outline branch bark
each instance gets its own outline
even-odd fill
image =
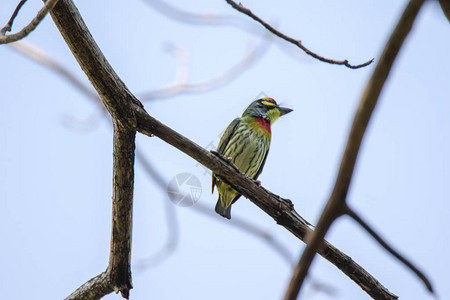
[[[316,251],[320,246],[325,235],[332,223],[340,216],[345,213],[346,205],[346,198],[362,139],[382,89],[397,55],[403,43],[411,29],[414,21],[424,1],[425,0],[411,0],[405,9],[397,25],[391,35],[386,45],[378,63],[369,81],[362,96],[358,109],[355,115],[354,119],[333,191],[321,215],[311,240],[305,249],[296,268],[293,275],[285,295],[285,300],[291,300],[296,299],[315,255]]]
[[[77,9],[71,0],[60,0],[51,13],[55,23],[78,62],[101,97],[103,102],[113,117],[115,129],[115,134],[123,131],[124,139],[134,142],[133,131],[135,130],[150,136],[155,135],[187,154],[210,169],[230,183],[241,193],[270,215],[277,223],[283,226],[304,242],[306,236],[312,232],[303,222],[290,201],[273,194],[255,184],[253,180],[238,172],[229,164],[153,118],[144,110],[141,104],[127,88],[114,71],[96,44],[83,21]],[[321,242],[322,247],[318,251],[322,256],[334,264],[372,296],[385,299],[396,299],[395,295],[388,292],[380,283],[349,257],[325,241]],[[117,268],[122,270],[119,275],[110,277],[118,282],[112,283],[114,288],[120,290],[127,297],[127,289],[131,288],[131,280],[127,282],[128,272],[124,262],[129,261],[130,253],[122,253],[125,257],[117,258]],[[118,212],[117,218],[122,218],[124,231],[130,230],[129,235],[120,233],[115,237],[131,240],[131,212]],[[114,191],[117,197],[124,197],[124,201],[131,201],[132,193],[132,182],[128,184],[122,183],[121,187],[128,190],[127,192]],[[123,158],[130,167],[129,172],[133,170],[131,155],[135,156],[133,151],[125,149],[122,153]],[[117,241],[119,248],[129,250],[126,240]],[[117,255],[112,244],[111,255]],[[113,272],[115,268],[110,266],[106,272]],[[131,208],[131,203],[124,205],[125,209]],[[114,264],[115,258],[110,260],[110,264]],[[131,174],[125,175],[132,180]],[[115,143],[121,138],[114,138]],[[113,240],[115,236],[113,223]],[[120,174],[115,172],[115,176]]]

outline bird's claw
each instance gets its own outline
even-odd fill
[[[238,169],[238,168],[233,162],[233,158],[231,157],[225,157],[221,155],[221,154],[216,151],[212,150],[210,150],[210,152],[222,160],[227,163],[231,166],[237,171],[240,173],[242,172]]]

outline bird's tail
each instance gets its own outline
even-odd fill
[[[215,212],[222,216],[223,217],[229,219],[231,219],[231,206],[230,204],[227,208],[223,208],[221,198],[220,200],[220,195],[219,198],[216,204],[215,208]]]

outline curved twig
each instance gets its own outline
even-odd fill
[[[349,68],[356,69],[364,67],[370,65],[374,60],[374,58],[362,64],[356,65],[349,64],[348,60],[337,60],[329,59],[319,55],[305,47],[300,40],[295,39],[290,37],[279,31],[251,12],[251,10],[245,7],[240,3],[238,4],[231,0],[226,0],[227,3],[240,12],[247,15],[262,25],[268,30],[277,36],[295,45],[301,49],[307,54],[323,62],[339,65],[344,65]]]
[[[17,41],[25,37],[32,31],[36,28],[48,12],[52,10],[58,1],[59,0],[49,0],[45,2],[44,7],[40,10],[36,16],[30,23],[17,33],[6,35],[6,31],[11,31],[12,24],[17,14],[21,7],[24,3],[24,1],[21,1],[16,9],[7,25],[0,30],[0,44],[5,44]]]

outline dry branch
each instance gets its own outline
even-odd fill
[[[333,191],[322,213],[311,240],[305,249],[297,266],[294,271],[291,281],[286,292],[285,299],[290,300],[296,299],[316,252],[319,248],[326,233],[335,219],[346,212],[346,198],[360,146],[366,129],[372,113],[374,109],[383,86],[388,76],[395,59],[406,37],[410,31],[414,21],[424,1],[425,0],[411,0],[405,10],[386,45],[377,65],[366,87],[359,104],[348,139],[346,148],[341,163],[339,171]]]
[[[131,131],[135,130],[150,136],[155,135],[192,157],[210,169],[230,183],[241,193],[270,215],[279,224],[286,228],[301,240],[305,240],[306,234],[312,232],[299,218],[290,201],[273,194],[255,184],[253,180],[238,172],[231,166],[211,153],[161,123],[152,117],[145,111],[140,103],[130,92],[111,67],[96,44],[83,21],[77,9],[71,0],[60,0],[51,13],[54,21],[76,59],[101,97],[104,103],[114,120],[118,132],[128,133],[131,142]],[[318,251],[322,256],[334,264],[373,297],[387,299],[396,299],[395,295],[388,292],[380,283],[349,257],[325,241],[322,241],[322,246]],[[130,252],[126,258],[110,258],[110,264],[115,261],[129,261]],[[128,283],[124,279],[117,287],[126,289]],[[89,282],[82,286],[88,291],[91,287]],[[128,241],[121,240],[116,243],[125,245]],[[131,150],[123,152],[125,154],[134,155]],[[131,182],[130,186],[126,185],[121,186],[127,189],[133,186]],[[121,234],[117,238],[123,239],[126,235]],[[111,251],[111,255],[117,255],[116,251]],[[130,195],[128,191],[125,196]],[[125,227],[130,224],[126,223]]]

